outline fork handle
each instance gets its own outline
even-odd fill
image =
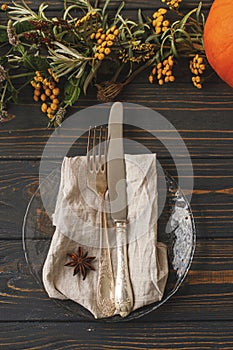
[[[117,312],[123,317],[125,317],[131,312],[133,305],[133,295],[128,266],[127,240],[127,236],[126,223],[124,222],[115,222],[116,230],[117,255],[117,270],[115,292],[115,304]]]
[[[100,215],[100,252],[99,269],[99,273],[97,285],[97,304],[100,311],[104,317],[109,317],[113,315],[115,311],[115,286],[113,274],[111,258],[109,245],[108,238],[107,219],[103,204],[105,200],[102,200],[100,207],[101,208]]]

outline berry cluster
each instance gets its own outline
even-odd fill
[[[179,6],[182,1],[183,0],[160,0],[167,5],[170,9],[178,9]]]
[[[59,82],[59,80],[52,71],[51,69],[47,69],[50,76],[48,78],[44,78],[39,71],[36,71],[33,79],[30,84],[34,87],[34,94],[33,98],[35,102],[42,101],[41,109],[43,113],[47,113],[47,115],[49,119],[53,119],[56,112],[60,103],[58,97],[60,93],[60,89],[55,84]]]
[[[203,57],[200,57],[197,53],[191,61],[190,59],[190,69],[193,75],[192,79],[193,85],[199,89],[203,88],[202,87],[202,84],[200,74],[201,76],[204,72],[206,68],[205,64],[204,63]]]
[[[164,16],[167,12],[168,11],[164,8],[160,8],[155,12],[153,14],[153,19],[152,24],[155,30],[155,33],[158,35],[164,32],[168,29],[170,24],[169,20],[165,20],[164,17]]]
[[[97,45],[96,49],[96,52],[94,57],[100,61],[104,59],[107,54],[108,56],[111,52],[111,47],[113,46],[114,42],[119,34],[120,33],[119,29],[116,28],[116,26],[113,26],[107,30],[106,33],[103,33],[104,29],[103,28],[99,28],[97,32],[98,33],[93,33],[90,35],[90,39],[93,40],[97,40],[98,47]]]
[[[77,21],[75,24],[75,26],[76,28],[81,26],[82,25],[86,22],[91,20],[92,18],[96,18],[97,16],[97,12],[95,11],[90,11],[92,12],[88,12],[86,15],[79,19]]]
[[[159,85],[163,85],[164,83],[173,82],[175,81],[175,76],[173,75],[172,68],[174,64],[174,61],[173,56],[169,56],[168,58],[163,61],[158,63],[153,69],[149,77],[149,81],[151,84],[155,82],[155,78]]]

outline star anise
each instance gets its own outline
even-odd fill
[[[86,276],[88,270],[95,270],[91,263],[95,258],[95,257],[88,256],[88,252],[84,253],[82,247],[79,247],[78,249],[78,253],[68,253],[68,255],[71,259],[71,261],[70,261],[63,266],[75,267],[74,268],[73,276],[74,276],[79,273],[83,276],[83,280],[85,280]]]

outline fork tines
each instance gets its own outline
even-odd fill
[[[90,169],[91,170],[95,170],[97,171],[102,169],[104,167],[106,167],[107,155],[107,128],[102,126],[98,127],[93,127],[95,128],[89,127],[88,135],[87,148],[87,164],[89,165]]]

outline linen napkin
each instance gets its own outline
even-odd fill
[[[86,156],[81,157],[65,157],[61,169],[61,178],[55,211],[53,215],[53,223],[56,227],[43,268],[43,281],[45,289],[51,298],[64,299],[69,299],[80,304],[90,311],[97,318],[104,317],[97,305],[97,288],[100,247],[99,223],[98,198],[87,186],[86,179]],[[163,296],[168,274],[167,250],[166,245],[157,241],[157,183],[156,154],[132,155],[125,154],[128,209],[128,223],[127,227],[128,247],[128,264],[134,300],[133,310],[160,300]],[[69,260],[66,254],[76,252],[81,246],[84,253],[88,251],[88,255],[96,258],[91,262],[96,271],[89,270],[84,281],[80,274],[73,276],[73,268],[64,266]],[[116,276],[117,259],[114,230],[110,215],[108,214],[109,240],[114,279]],[[106,203],[106,210],[109,210],[108,203]]]

